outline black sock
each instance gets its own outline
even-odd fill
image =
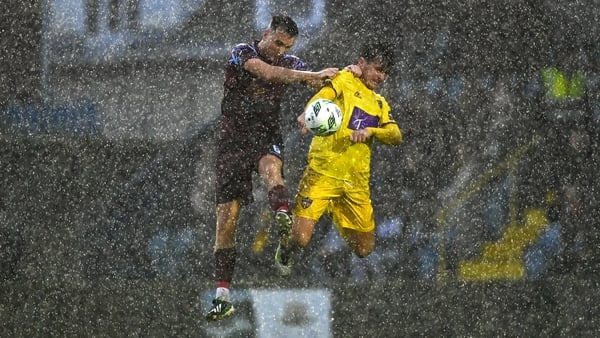
[[[289,211],[289,196],[286,187],[282,185],[277,185],[268,191],[268,198],[271,208],[275,211],[279,210],[283,208]]]

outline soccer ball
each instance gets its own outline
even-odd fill
[[[306,109],[304,113],[306,127],[316,136],[327,136],[332,134],[338,130],[342,124],[343,118],[342,111],[333,101],[326,99],[318,99],[310,104]]]

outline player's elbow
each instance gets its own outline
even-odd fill
[[[398,145],[402,143],[403,141],[403,135],[401,131],[398,127],[397,127],[390,129],[387,140],[387,144],[392,145]]]
[[[300,233],[293,237],[293,243],[294,241],[296,245],[301,248],[305,248],[309,243],[311,239],[311,234],[309,233]]]
[[[359,258],[365,258],[370,255],[373,249],[373,247],[356,247],[358,248],[353,248],[353,251],[355,255]]]
[[[403,136],[401,131],[397,128],[394,130],[391,136],[392,136],[390,142],[391,145],[398,145],[402,143],[403,141]]]

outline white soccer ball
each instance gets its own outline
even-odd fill
[[[305,122],[307,129],[317,136],[327,136],[332,134],[339,129],[343,121],[343,115],[340,107],[330,100],[326,99],[318,99],[310,104],[306,109],[304,113]]]

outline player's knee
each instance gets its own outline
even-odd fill
[[[296,245],[302,248],[306,247],[309,243],[311,238],[311,234],[303,233],[295,233],[293,239],[293,243],[294,241]]]
[[[271,177],[272,176],[281,176],[281,168],[282,164],[281,160],[277,157],[269,154],[270,155],[263,156],[259,161],[259,174],[264,175]]]
[[[360,241],[355,243],[352,247],[353,250],[355,254],[358,258],[364,258],[370,255],[373,250],[374,246],[374,242],[368,240],[366,241]]]
[[[307,246],[309,244],[311,237],[310,235],[302,234],[299,238],[297,242],[299,246],[303,248]]]
[[[352,248],[355,250],[353,250],[355,254],[358,258],[365,258],[370,255],[370,254],[372,251],[372,247],[370,248],[359,247],[357,248]]]
[[[353,230],[346,229],[345,236],[348,243],[355,255],[359,258],[364,258],[368,256],[373,250],[375,243],[375,238],[373,232],[365,232],[367,233],[353,231]]]
[[[306,247],[309,243],[311,239],[315,223],[315,221],[300,217],[294,217],[294,223],[292,229],[292,240],[297,246],[302,248]]]

